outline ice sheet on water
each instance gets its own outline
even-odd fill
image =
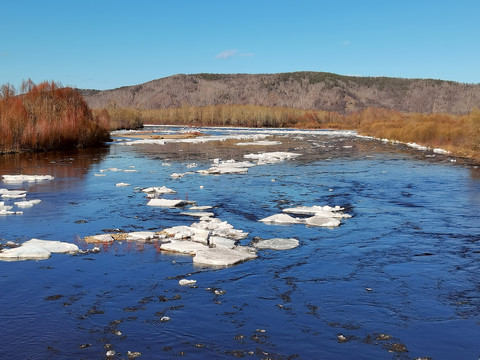
[[[54,178],[53,176],[49,175],[25,175],[22,174],[18,175],[2,175],[3,179],[4,182],[9,183],[34,182],[48,180],[53,180]]]
[[[301,223],[301,219],[297,218],[293,218],[293,217],[287,214],[275,214],[259,220],[261,222],[275,224],[296,224]]]
[[[198,251],[202,250],[209,249],[208,246],[201,243],[185,240],[171,240],[170,242],[161,244],[160,248],[165,251],[180,253],[184,254],[195,255]]]
[[[335,218],[350,218],[351,215],[343,213],[344,208],[339,206],[331,207],[327,205],[325,206],[318,206],[300,206],[292,208],[283,209],[284,214],[285,213],[297,214],[302,215],[314,215]]]
[[[231,174],[235,173],[239,174],[243,174],[248,172],[248,168],[255,166],[255,164],[251,162],[247,161],[238,162],[234,160],[230,160],[222,161],[218,159],[214,159],[214,163],[209,169],[205,170],[198,170],[197,172],[204,175],[215,174]]]
[[[51,253],[75,253],[80,249],[74,244],[57,241],[34,239],[24,242],[21,246],[1,251],[0,252],[0,260],[10,261],[25,260],[38,260],[50,258]]]
[[[172,194],[176,193],[176,191],[165,186],[160,186],[162,187],[150,187],[142,189],[141,191],[148,194],[149,195],[157,195],[168,194]]]
[[[186,204],[187,203],[183,200],[173,199],[152,199],[146,204],[149,206],[164,207],[168,207],[170,208],[182,206]]]
[[[14,202],[15,205],[20,208],[27,208],[32,207],[37,204],[41,202],[41,200],[37,199],[32,199],[34,200],[29,200]]]
[[[262,249],[283,250],[287,250],[295,248],[299,245],[299,241],[297,239],[291,238],[275,238],[271,239],[262,239],[253,243],[254,248]]]
[[[223,267],[230,266],[258,257],[254,249],[240,246],[236,246],[235,248],[231,249],[224,248],[220,247],[208,248],[197,251],[193,259],[193,264],[201,266],[206,266]]]
[[[13,199],[18,198],[22,198],[26,197],[27,191],[23,190],[16,190],[0,189],[0,193],[2,198],[11,198]]]
[[[257,164],[259,165],[272,164],[280,162],[300,156],[302,155],[298,153],[286,152],[262,152],[264,153],[252,154],[247,154],[243,156],[246,158],[256,160]]]

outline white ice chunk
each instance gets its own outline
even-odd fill
[[[232,249],[235,247],[236,241],[237,240],[226,238],[227,237],[215,236],[211,236],[208,240],[210,245],[214,246],[218,248],[223,248]]]
[[[297,218],[294,218],[287,214],[276,214],[267,217],[260,220],[258,220],[265,223],[280,224],[296,224],[301,223],[301,220]]]
[[[186,215],[189,216],[202,218],[203,217],[213,217],[215,213],[209,212],[197,211],[199,212],[183,212],[179,213],[182,215]]]
[[[212,206],[192,206],[188,209],[194,211],[203,211],[207,210],[212,209]]]
[[[193,263],[197,265],[204,266],[230,266],[248,260],[253,259],[257,257],[256,252],[250,248],[242,247],[238,246],[233,249],[221,248],[223,247],[208,248],[201,250],[197,251],[193,259]]]
[[[339,219],[330,217],[318,216],[320,215],[316,215],[305,219],[305,223],[310,226],[331,227],[338,227],[341,223]]]
[[[196,284],[197,281],[192,279],[183,279],[179,280],[179,285],[182,286],[188,286]]]
[[[301,154],[288,152],[264,152],[266,153],[252,154],[247,154],[243,156],[246,158],[252,159],[256,160],[259,165],[278,163],[279,162],[301,156]]]
[[[156,236],[155,232],[149,231],[139,231],[135,232],[131,232],[127,234],[126,240],[141,241],[146,241],[155,238]]]
[[[119,182],[121,183],[116,183],[116,187],[126,187],[131,185],[129,183]]]
[[[165,194],[169,194],[176,193],[176,191],[166,187],[167,186],[163,186],[159,187],[150,187],[143,189],[142,188],[142,192],[149,194],[154,194],[158,195]]]
[[[14,183],[29,182],[33,182],[47,180],[53,180],[54,178],[53,176],[47,175],[3,175],[3,181],[5,182]]]
[[[275,238],[271,239],[263,239],[259,241],[254,243],[253,246],[260,249],[285,250],[293,249],[299,245],[299,241],[297,239],[291,238]]]
[[[283,212],[286,213],[296,214],[309,215],[314,215],[327,217],[342,218],[347,218],[352,217],[348,214],[344,214],[340,212],[345,209],[338,206],[333,207],[327,206],[299,206],[297,207],[284,209]]]
[[[5,250],[0,252],[0,260],[12,261],[19,260],[37,260],[46,259],[51,256],[51,252],[46,249],[41,247],[29,246],[21,246],[19,247]]]
[[[10,190],[2,189],[2,198],[14,198],[12,199],[18,198],[22,198],[26,197],[26,195],[27,191],[21,190]]]
[[[167,207],[174,207],[181,206],[185,204],[185,201],[183,200],[162,199],[151,199],[147,204],[148,206]]]
[[[78,251],[79,249],[77,245],[70,243],[58,241],[34,239],[34,238],[22,244],[22,247],[28,246],[35,247],[40,247],[47,250],[52,253],[73,253]]]
[[[164,243],[160,245],[160,248],[165,251],[175,252],[185,254],[195,255],[199,251],[208,249],[208,246],[205,245],[198,242],[189,241],[185,240],[173,240],[168,243]]]
[[[449,154],[450,152],[444,149],[439,148],[435,148],[434,150],[433,148],[433,152],[437,154]]]
[[[174,227],[168,228],[163,230],[163,233],[165,233],[169,236],[174,238],[175,239],[184,239],[189,238],[195,235],[195,230],[188,226],[176,226]]]

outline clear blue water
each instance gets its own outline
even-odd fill
[[[0,174],[51,174],[56,179],[34,184],[0,184],[0,188],[28,190],[27,199],[39,198],[42,202],[18,216],[0,217],[0,243],[35,238],[73,242],[86,249],[81,238],[118,228],[125,231],[158,230],[177,225],[190,225],[195,219],[179,214],[183,210],[146,207],[147,198],[134,187],[167,186],[178,192],[170,197],[194,200],[200,205],[212,205],[215,216],[250,234],[241,244],[247,245],[255,237],[294,237],[300,240],[300,247],[286,251],[260,250],[258,258],[223,270],[194,267],[190,256],[159,253],[153,244],[119,243],[103,248],[100,253],[80,256],[57,254],[43,261],[0,262],[0,358],[45,359],[103,359],[108,348],[116,351],[115,359],[127,358],[127,351],[142,352],[140,359],[198,358],[227,359],[242,357],[254,359],[412,359],[426,356],[435,359],[479,359],[480,350],[480,170],[467,165],[453,164],[448,156],[425,157],[425,153],[349,136],[289,132],[271,137],[283,145],[263,147],[241,147],[230,141],[201,144],[179,144],[126,146],[114,143],[107,148],[71,153],[12,155],[0,157]],[[327,229],[300,225],[280,226],[263,224],[257,220],[296,205],[341,205],[354,217],[344,220],[339,228]],[[205,176],[196,173],[174,180],[169,174],[208,168],[214,158],[243,160],[243,154],[278,150],[298,152],[303,156],[280,163],[249,168],[248,174]],[[139,172],[104,172],[104,177],[93,176],[103,169],[132,167]],[[198,287],[179,287],[178,280],[185,277],[195,279]],[[218,135],[231,130],[202,129]],[[131,183],[129,187],[115,187],[118,182]],[[185,166],[194,161],[199,167],[191,169]],[[163,315],[172,319],[162,323]],[[214,290],[226,291],[218,296]]]

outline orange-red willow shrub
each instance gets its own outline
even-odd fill
[[[109,126],[105,119],[101,117],[94,118],[90,109],[78,91],[68,87],[61,87],[53,82],[45,82],[35,85],[31,81],[21,86],[26,92],[20,95],[15,95],[15,89],[10,85],[3,85],[0,92],[0,153],[24,151],[32,151],[75,148],[76,147],[88,147],[100,145],[109,139]]]

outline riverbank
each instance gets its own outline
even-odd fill
[[[461,115],[439,114],[402,113],[394,110],[371,108],[345,115],[334,112],[320,111],[311,111],[279,107],[270,107],[251,105],[219,105],[199,107],[186,106],[179,108],[174,108],[150,110],[136,110],[135,114],[145,124],[181,125],[188,126],[213,126],[267,128],[331,129],[354,130],[362,135],[406,143],[413,143],[433,149],[440,148],[447,150],[457,156],[470,158],[480,164],[480,110],[475,108],[468,114]],[[117,114],[123,112],[116,109]],[[125,110],[124,113],[132,113]]]

